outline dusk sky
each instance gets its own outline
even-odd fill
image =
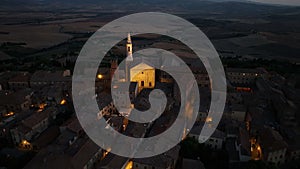
[[[281,4],[291,5],[295,5],[300,6],[300,0],[251,0],[253,1],[266,3]]]

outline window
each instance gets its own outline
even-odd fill
[[[144,87],[144,81],[141,81],[141,86]]]
[[[129,53],[130,51],[130,47],[129,45],[127,50],[128,50]]]
[[[149,84],[150,88],[152,85],[152,83],[150,81]]]

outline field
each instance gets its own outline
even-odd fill
[[[226,57],[237,57],[272,59],[281,60],[285,60],[298,63],[300,60],[300,22],[300,8],[293,8],[270,6],[256,6],[252,4],[246,4],[229,2],[222,4],[215,4],[205,3],[197,9],[192,6],[187,5],[180,10],[176,9],[176,6],[170,6],[169,12],[185,18],[203,30],[212,42],[221,56]],[[121,10],[114,7],[114,10],[106,9],[100,6],[91,6],[79,8],[72,8],[67,6],[62,10],[58,6],[56,10],[42,10],[38,8],[34,10],[28,10],[13,11],[0,8],[0,41],[3,58],[10,59],[10,57],[27,58],[38,57],[61,56],[67,53],[78,53],[86,40],[98,29],[106,23],[132,12],[141,10],[150,11],[146,6],[141,6],[141,8],[134,10],[129,7]],[[141,46],[150,45],[152,47],[162,47],[180,55],[190,57],[190,51],[184,49],[176,43],[172,43],[160,41],[150,42],[152,37],[143,36],[144,40],[137,39],[136,44]],[[234,12],[233,8],[241,8],[243,12],[238,13]],[[161,10],[162,6],[158,9],[154,5],[153,9]],[[23,56],[19,55],[23,52]]]

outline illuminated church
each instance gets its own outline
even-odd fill
[[[138,86],[138,91],[140,91],[145,88],[154,88],[155,84],[155,69],[153,65],[151,64],[154,60],[154,64],[155,62],[155,58],[147,58],[142,57],[134,58],[133,60],[133,48],[130,34],[128,34],[126,49],[127,53],[125,69],[125,78],[128,83],[128,81],[133,82],[137,82]],[[149,59],[151,59],[151,63],[150,63]]]
[[[117,60],[111,62],[111,68],[110,73],[112,85],[113,89],[114,88],[117,95],[114,97],[116,102],[120,109],[119,111],[122,115],[127,116],[130,114],[131,110],[134,106],[130,101],[136,97],[138,93],[139,93],[145,88],[155,88],[155,68],[157,65],[153,65],[150,63],[158,63],[158,57],[133,57],[133,47],[130,34],[128,36],[126,46],[126,53],[127,57],[119,66]],[[129,96],[131,100],[125,99]],[[129,91],[127,85],[129,81]]]
[[[118,61],[111,61],[111,80],[113,75],[116,77],[111,81],[118,82],[136,82],[138,87],[138,92],[145,88],[154,88],[156,84],[156,79],[163,83],[172,83],[172,77],[166,73],[162,71],[156,72],[155,68],[167,67],[171,69],[179,70],[181,63],[175,60],[170,57],[165,57],[149,55],[150,56],[141,56],[141,55],[133,57],[133,46],[130,34],[128,34],[126,46],[126,58],[122,65],[118,65]],[[118,66],[120,66],[118,72],[114,72],[117,70]],[[155,77],[157,75],[160,77]]]
[[[126,45],[126,58],[119,66],[117,60],[111,62],[111,68],[110,73],[112,85],[111,85],[115,92],[112,94],[115,94],[115,101],[120,109],[119,112],[125,116],[129,116],[132,108],[135,106],[130,102],[144,89],[151,89],[155,88],[158,83],[168,83],[173,84],[174,80],[168,72],[168,70],[172,70],[173,72],[180,73],[184,76],[186,72],[184,71],[181,72],[181,67],[183,63],[171,57],[163,57],[169,55],[162,55],[158,52],[153,54],[152,51],[147,51],[151,53],[140,53],[133,57],[133,45],[130,34],[128,34]],[[176,92],[176,98],[180,98]],[[126,99],[129,95],[130,100]],[[161,71],[162,67],[165,71]]]

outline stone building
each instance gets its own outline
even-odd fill
[[[211,136],[204,144],[212,149],[222,149],[223,145],[225,141],[226,136],[225,133],[217,129],[216,129],[214,133]],[[194,139],[198,140],[199,135],[201,132],[203,126],[201,125],[195,125],[192,129],[188,135],[188,137],[190,137]]]
[[[32,91],[28,89],[29,90],[25,89],[24,90],[20,90],[16,92],[1,91],[0,94],[0,106],[3,106],[6,110],[7,112],[11,112],[15,113],[30,109],[29,108],[31,103]]]
[[[140,159],[134,159],[132,169],[175,169],[176,165],[179,155],[180,146],[175,146],[175,147],[163,154],[152,157]]]
[[[264,76],[265,72],[264,70],[260,69],[252,69],[234,68],[227,68],[226,71],[227,78],[231,84],[235,85],[236,86],[242,86],[249,85],[255,83],[255,80],[259,77],[260,77]]]
[[[58,84],[56,85],[62,84],[67,85],[71,83],[71,79],[70,74],[68,70],[64,71],[57,71],[53,72],[47,71],[36,71],[31,77],[30,82],[30,86],[33,88],[39,88],[47,85],[51,85]]]
[[[20,143],[24,140],[30,141],[35,138],[41,133],[48,128],[51,120],[56,118],[57,111],[55,107],[51,107],[41,112],[36,112],[30,116],[23,120],[14,128],[10,130],[11,136],[14,144],[16,145]]]
[[[263,159],[266,161],[274,163],[278,165],[282,164],[285,162],[286,158],[286,154],[288,146],[286,142],[283,139],[279,132],[276,131],[270,127],[264,127],[260,132],[259,142],[260,142],[262,149]]]
[[[8,84],[10,89],[12,90],[16,90],[28,88],[30,87],[29,80],[30,82],[30,77],[29,73],[25,72],[20,74],[19,74],[15,76],[10,79],[9,78]]]

